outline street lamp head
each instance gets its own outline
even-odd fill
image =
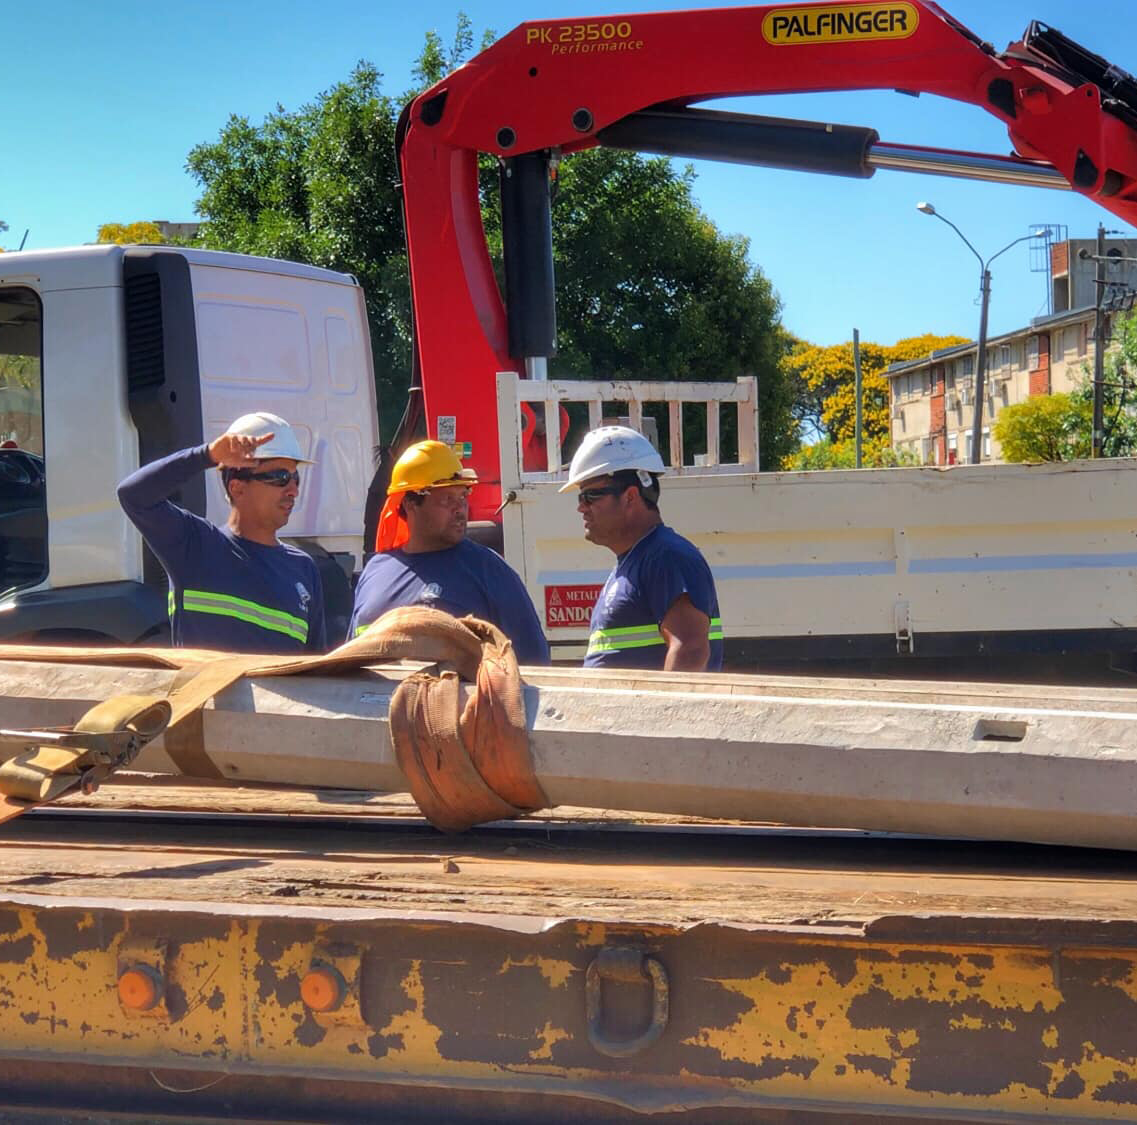
[[[921,201],[916,204],[917,210],[928,215],[936,215],[936,211],[934,207],[930,202]]]

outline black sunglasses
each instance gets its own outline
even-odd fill
[[[249,469],[238,469],[233,471],[232,475],[235,479],[244,480],[252,480],[268,484],[280,488],[286,487],[290,482],[300,486],[300,472],[296,470],[289,470],[282,468],[277,468],[269,470],[257,471]]]
[[[578,493],[578,500],[589,506],[604,496],[623,494],[630,486],[614,486],[609,486],[581,489]]]

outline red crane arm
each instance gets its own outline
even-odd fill
[[[489,518],[500,499],[494,373],[525,368],[510,352],[505,310],[488,253],[479,207],[477,156],[488,152],[504,159],[541,150],[569,152],[602,144],[607,130],[648,109],[674,109],[723,96],[884,88],[934,94],[979,106],[1003,120],[1018,155],[1052,165],[1076,188],[1130,223],[1137,224],[1137,113],[1096,81],[1084,80],[1063,53],[1049,55],[1021,42],[998,54],[929,0],[769,6],[542,21],[523,24],[413,101],[404,112],[399,139],[418,366],[428,429],[435,436],[439,418],[454,419],[454,438],[471,444],[470,462],[485,483],[476,490],[472,518]]]

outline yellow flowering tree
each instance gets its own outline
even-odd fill
[[[784,463],[789,468],[839,467],[854,459],[851,452],[855,435],[855,375],[852,340],[838,345],[821,346],[797,340],[783,363],[789,381],[795,390],[795,416],[804,430],[821,435],[816,449],[810,445],[789,456]],[[966,337],[926,334],[899,340],[891,346],[862,340],[860,344],[862,379],[863,464],[896,464],[889,448],[888,383],[884,373],[890,364],[925,357],[936,350],[968,342]]]
[[[136,221],[128,224],[108,223],[99,226],[96,239],[100,243],[112,243],[122,245],[147,244],[162,244],[166,241],[157,225],[150,221]]]

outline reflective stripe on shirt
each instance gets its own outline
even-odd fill
[[[658,627],[654,625],[595,630],[590,634],[587,654],[620,651],[663,645],[667,643]],[[708,641],[723,639],[721,618],[710,618]]]
[[[306,644],[308,635],[308,623],[302,619],[281,611],[228,595],[188,589],[182,593],[182,611],[188,613],[200,613],[233,618],[273,632],[281,633]],[[171,592],[171,609],[176,608]]]

